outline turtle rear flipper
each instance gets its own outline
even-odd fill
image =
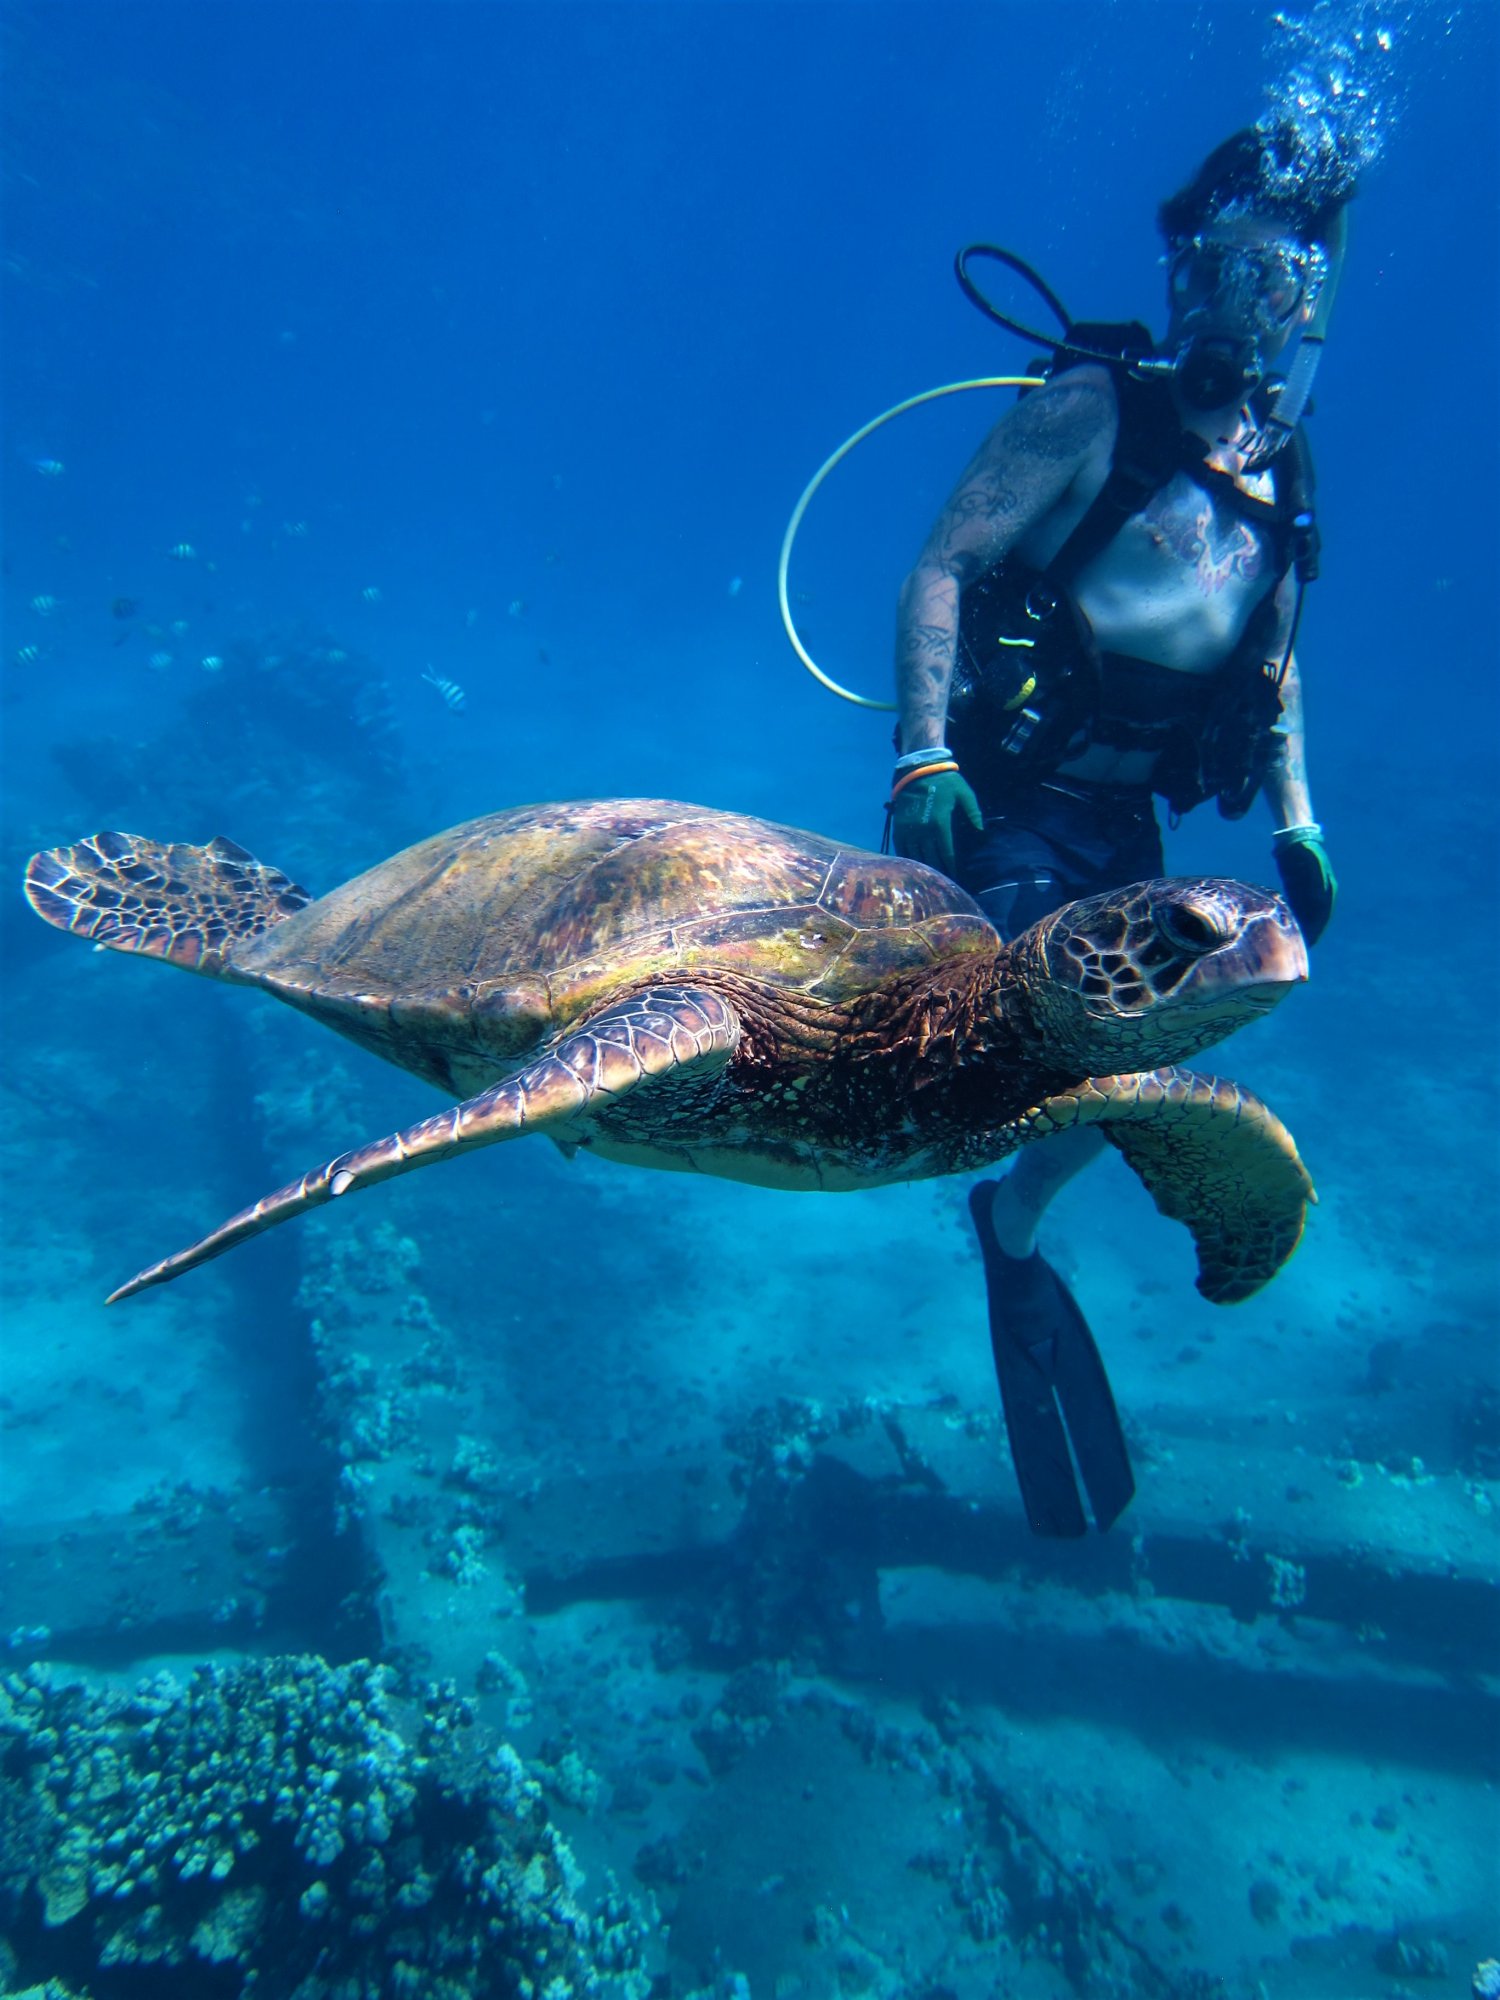
[[[280,1223],[346,1193],[478,1147],[537,1133],[567,1143],[587,1143],[593,1118],[642,1085],[675,1090],[710,1082],[730,1059],[740,1039],[740,1019],[728,1002],[713,992],[683,987],[646,989],[617,1001],[510,1078],[417,1124],[335,1158],[237,1214],[194,1245],[146,1269],[109,1296],[108,1304],[172,1279]],[[670,1128],[672,1112],[663,1109],[662,1128]]]
[[[35,912],[55,927],[94,940],[99,946],[156,957],[212,977],[222,973],[234,946],[257,937],[310,902],[311,896],[279,871],[262,863],[237,844],[220,836],[202,846],[160,843],[141,836],[106,831],[70,846],[39,852],[28,864],[24,891]]]
[[[1139,1175],[1162,1213],[1185,1224],[1193,1236],[1199,1259],[1198,1290],[1214,1304],[1232,1304],[1248,1298],[1270,1280],[1291,1255],[1302,1235],[1307,1205],[1317,1197],[1290,1133],[1262,1101],[1238,1083],[1174,1068],[1112,1076],[1097,1076],[1030,1109],[1010,1130],[1021,1144],[1085,1123],[1097,1123]]]

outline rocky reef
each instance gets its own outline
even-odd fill
[[[644,1959],[655,1918],[612,1892],[591,1909],[570,1850],[551,1823],[541,1789],[510,1745],[474,1725],[474,1709],[448,1684],[397,1697],[383,1668],[298,1656],[196,1670],[186,1686],[163,1674],[126,1693],[96,1694],[33,1666],[0,1682],[0,1989],[73,1990],[94,2000],[146,1990],[163,2000],[256,1994],[258,2000],[461,2000],[502,1994],[524,2000],[640,2000],[650,1987]]]
[[[419,819],[399,819],[408,761],[393,714],[390,684],[372,661],[347,649],[325,632],[299,630],[230,640],[216,656],[213,672],[199,673],[153,707],[156,729],[139,739],[93,734],[64,739],[51,746],[52,761],[91,812],[131,826],[165,825],[176,835],[205,838],[216,829],[255,839],[262,824],[275,831],[286,867],[322,886],[370,859],[369,841],[349,838],[350,819],[359,828],[375,815],[409,838],[421,830]]]

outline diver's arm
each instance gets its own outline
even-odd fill
[[[1306,769],[1302,684],[1295,652],[1289,658],[1280,689],[1282,712],[1272,733],[1273,748],[1265,769],[1264,790],[1276,830],[1314,824],[1314,816]]]
[[[1055,507],[1093,454],[1110,446],[1117,415],[1114,394],[1105,370],[1087,365],[1024,397],[996,426],[964,474],[900,591],[895,672],[904,752],[942,745],[959,628],[959,602],[962,588],[1008,552]]]
[[[1273,819],[1273,853],[1285,896],[1309,946],[1319,941],[1333,913],[1338,887],[1320,827],[1314,817],[1306,769],[1302,682],[1295,654],[1289,651],[1280,689],[1283,710],[1273,733],[1273,747],[1262,782]],[[1284,579],[1278,601],[1281,627],[1277,643],[1286,648],[1291,636],[1294,590],[1289,579]]]
[[[1277,830],[1315,823],[1306,771],[1303,694],[1299,664],[1292,648],[1301,589],[1290,571],[1281,578],[1275,594],[1275,624],[1266,660],[1286,664],[1279,685],[1281,712],[1272,731],[1272,747],[1265,766],[1262,787]]]

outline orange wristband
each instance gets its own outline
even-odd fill
[[[956,762],[950,760],[919,767],[905,773],[893,787],[887,805],[892,804],[901,791],[916,779],[947,772],[957,772],[960,768]]]

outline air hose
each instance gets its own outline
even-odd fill
[[[804,489],[790,517],[781,548],[777,582],[782,621],[791,644],[802,664],[822,686],[841,698],[865,709],[893,712],[898,704],[860,695],[839,684],[816,664],[802,643],[793,621],[788,590],[788,576],[793,545],[808,506],[828,475],[862,441],[893,418],[934,399],[965,391],[1000,388],[1034,388],[1043,386],[1042,378],[1031,376],[1004,376],[965,380],[939,386],[913,396],[880,413],[852,434],[825,460]]]

